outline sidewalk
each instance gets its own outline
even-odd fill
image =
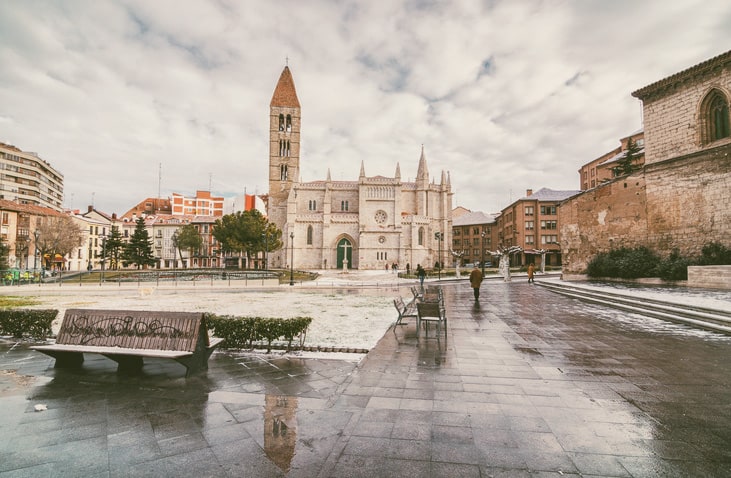
[[[118,377],[107,359],[89,356],[81,372],[52,369],[52,360],[23,346],[0,342],[0,425],[4,439],[0,447],[0,476],[122,476],[403,477],[568,476],[644,477],[649,476],[731,476],[731,384],[727,358],[731,356],[731,338],[592,306],[515,279],[512,283],[487,281],[480,304],[471,300],[472,290],[464,283],[444,284],[449,324],[446,338],[416,338],[413,320],[388,331],[360,364],[324,358],[216,352],[207,373],[187,380],[179,364],[153,360],[139,377]],[[34,411],[35,405],[44,405],[48,410]]]

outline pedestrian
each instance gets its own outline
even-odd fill
[[[407,263],[406,266],[406,274],[409,275],[411,270],[410,265],[410,263]]]
[[[470,284],[473,289],[475,301],[479,300],[480,291],[480,287],[483,280],[483,275],[479,268],[478,268],[476,264],[470,274]]]
[[[417,264],[417,275],[419,279],[421,287],[423,288],[424,278],[425,280],[426,273],[422,266],[419,264]]]
[[[534,276],[535,268],[533,263],[532,263],[528,265],[527,273],[528,279],[528,283],[533,283],[534,281]]]
[[[390,268],[388,263],[386,263],[385,266],[385,271],[388,272],[389,272],[389,268]]]

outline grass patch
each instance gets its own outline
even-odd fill
[[[24,307],[28,306],[39,305],[40,301],[36,298],[31,297],[15,296],[0,296],[0,308],[13,308]]]

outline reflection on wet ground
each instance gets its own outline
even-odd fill
[[[579,302],[536,286],[517,282],[487,284],[477,305],[467,284],[445,286],[448,321],[448,337],[416,336],[413,320],[388,332],[360,364],[328,359],[216,352],[207,373],[185,379],[183,367],[173,362],[150,360],[139,377],[118,376],[109,360],[89,355],[81,371],[52,369],[53,360],[20,344],[0,343],[0,425],[4,439],[0,447],[0,476],[260,476],[267,477],[480,476],[731,476],[731,374],[728,369],[731,339]]]

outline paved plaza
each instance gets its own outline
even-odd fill
[[[479,304],[466,281],[443,283],[449,331],[437,341],[434,329],[417,339],[414,321],[384,330],[384,336],[360,363],[330,358],[325,354],[308,357],[220,351],[212,355],[207,373],[186,379],[183,367],[171,361],[148,361],[141,376],[118,376],[113,361],[89,355],[81,370],[54,369],[51,357],[29,350],[28,344],[0,340],[0,477],[110,477],[129,476],[174,477],[451,477],[550,476],[645,477],[731,477],[731,338],[612,310],[562,296],[517,278],[511,283],[486,281]]]

